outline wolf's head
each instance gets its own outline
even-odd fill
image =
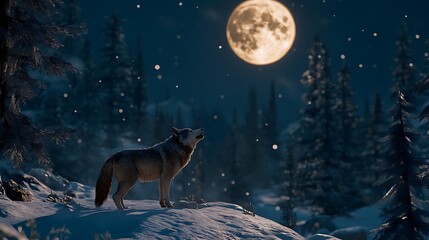
[[[197,129],[193,130],[189,128],[179,129],[178,129],[174,127],[172,129],[172,135],[177,141],[186,146],[188,146],[192,148],[195,148],[196,144],[204,138],[204,129],[202,128]]]

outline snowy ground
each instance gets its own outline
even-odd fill
[[[368,234],[368,239],[372,239],[374,234],[370,231],[381,226],[383,222],[380,216],[380,210],[378,205],[372,205],[357,209],[345,216],[341,217],[331,217],[325,216],[334,225],[335,229],[330,231],[326,229],[320,229],[319,233],[331,233],[335,230],[341,229],[345,230],[348,229],[352,230],[357,228],[364,229]],[[259,215],[277,222],[280,222],[281,218],[281,212],[278,204],[280,200],[276,193],[272,190],[265,190],[254,191],[253,200],[255,204],[255,212]],[[310,211],[306,209],[298,208],[294,210],[299,224],[304,224],[305,222],[310,220],[314,217]],[[304,232],[306,233],[300,233],[308,237],[310,233]]]
[[[52,227],[59,228],[65,225],[72,234],[68,239],[94,239],[95,234],[102,234],[108,231],[113,239],[240,239],[244,238],[253,239],[295,239],[300,240],[305,239],[293,231],[277,223],[259,216],[252,216],[244,213],[239,206],[231,204],[219,202],[208,203],[209,207],[198,209],[183,208],[167,209],[160,208],[156,200],[126,200],[125,204],[131,209],[126,211],[119,211],[115,208],[111,198],[100,208],[95,208],[93,202],[93,188],[76,183],[70,183],[70,188],[77,196],[68,204],[51,202],[46,200],[53,191],[39,181],[27,185],[27,189],[31,189],[34,199],[30,202],[13,202],[4,197],[0,198],[0,225],[13,226],[16,230],[21,226],[29,236],[29,231],[26,226],[28,219],[36,218],[37,230],[43,240]],[[61,196],[61,192],[56,193]]]

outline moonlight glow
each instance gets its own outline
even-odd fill
[[[279,2],[271,0],[248,0],[237,6],[231,15],[228,21],[226,34],[229,44],[236,55],[246,62],[257,65],[266,65],[277,61],[283,57],[290,49],[294,41],[296,32],[295,23],[291,14],[287,8]]]

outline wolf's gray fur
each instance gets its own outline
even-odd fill
[[[113,199],[118,209],[122,210],[126,208],[123,202],[123,198],[134,185],[138,179],[144,182],[154,181],[159,180],[159,191],[160,197],[159,199],[161,207],[171,207],[169,190],[172,179],[189,163],[193,152],[198,142],[204,138],[204,129],[200,129],[192,130],[188,128],[182,129],[173,128],[172,135],[164,141],[146,149],[124,150],[114,154],[106,160],[100,172],[96,185],[96,192],[95,203],[97,207],[101,206],[107,198],[109,192],[111,187],[112,177],[114,175],[118,181],[118,187],[113,197]]]

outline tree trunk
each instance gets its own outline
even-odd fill
[[[9,29],[9,16],[10,0],[0,0],[0,31],[4,33],[0,33],[0,148],[3,144],[4,139],[8,132],[9,125],[5,119],[5,115],[7,107],[7,95],[6,80],[8,76],[7,65],[8,52],[8,48],[6,42],[6,35]]]

